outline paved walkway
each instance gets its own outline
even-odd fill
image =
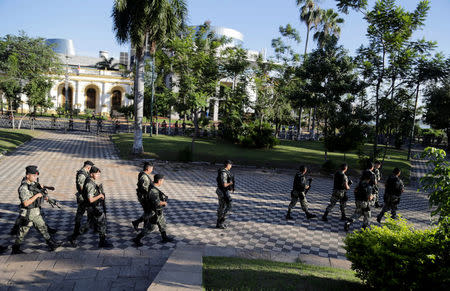
[[[102,170],[102,181],[107,194],[108,224],[109,235],[121,257],[128,258],[126,267],[134,268],[133,257],[149,252],[145,259],[157,261],[146,276],[145,282],[149,283],[175,247],[194,246],[218,246],[260,252],[278,252],[315,255],[326,258],[345,259],[342,240],[345,236],[337,205],[329,217],[329,222],[323,222],[319,219],[307,220],[298,205],[293,214],[295,221],[285,221],[284,216],[289,202],[293,171],[280,171],[233,168],[237,181],[237,190],[233,197],[233,207],[229,228],[225,230],[215,230],[217,201],[215,190],[217,167],[170,163],[158,163],[154,172],[166,174],[166,182],[161,189],[169,196],[169,204],[165,212],[169,227],[168,232],[176,237],[176,243],[161,244],[159,233],[153,232],[143,240],[145,246],[136,250],[130,241],[135,235],[130,222],[142,213],[135,196],[136,179],[141,163],[134,161],[123,161],[119,159],[113,145],[107,136],[67,134],[52,132],[46,132],[37,138],[27,143],[11,154],[0,159],[0,244],[10,244],[14,241],[8,234],[17,213],[17,188],[24,173],[24,167],[30,164],[38,165],[41,173],[40,179],[43,184],[56,186],[52,196],[66,206],[62,209],[52,209],[45,205],[46,219],[51,226],[58,228],[57,239],[63,240],[71,233],[76,208],[74,179],[76,171],[85,159],[92,159]],[[418,227],[427,227],[430,221],[427,196],[410,187],[403,195],[398,211]],[[97,253],[97,236],[91,232],[80,237],[80,248],[74,250],[70,248],[60,248],[55,254],[63,256],[76,257],[85,250],[91,251],[98,260],[97,265],[92,269],[96,276],[89,273],[88,281],[100,280],[103,268],[110,268],[101,257],[103,252]],[[308,195],[311,211],[320,216],[329,202],[332,180],[317,176]],[[36,271],[40,263],[39,258],[48,254],[43,240],[33,229],[27,236],[23,248],[32,255]],[[0,285],[13,286],[34,268],[31,263],[24,272],[9,264],[3,264]],[[120,288],[123,279],[127,290],[142,290],[136,280],[126,280],[126,271],[119,273],[102,283]],[[70,267],[60,269],[54,257],[55,264],[51,265],[54,271],[70,282],[73,271]],[[353,195],[349,196],[348,216],[354,211]],[[15,257],[1,256],[2,262],[14,262]],[[45,274],[42,278],[44,288],[50,280]],[[378,211],[374,210],[373,222]],[[355,222],[354,227],[361,226]],[[78,284],[84,284],[82,279]]]

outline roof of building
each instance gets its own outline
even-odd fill
[[[103,58],[98,57],[94,57],[82,56],[74,55],[76,56],[70,56],[68,62],[69,65],[84,67],[91,67],[95,68],[97,63],[103,61]],[[62,63],[64,64],[66,63],[66,59],[65,55],[59,54],[58,54]],[[112,62],[112,64],[120,63],[119,62],[119,60],[114,58]]]

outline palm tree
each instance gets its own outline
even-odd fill
[[[321,20],[321,9],[315,4],[314,0],[297,0],[297,6],[304,5],[300,7],[300,21],[306,24],[307,31],[304,54],[304,60],[306,57],[310,31],[314,28],[318,29],[317,28]],[[298,134],[298,138],[300,141],[301,133],[301,125],[303,106],[301,105],[299,109],[299,119]]]
[[[116,67],[120,64],[118,63],[113,64],[114,57],[109,58],[109,59],[104,56],[102,56],[102,61],[96,63],[96,68],[100,70],[116,70]]]
[[[338,38],[340,35],[341,30],[339,24],[342,24],[344,21],[344,19],[339,17],[339,14],[332,9],[321,10],[321,30],[316,32],[313,37],[315,41],[316,39],[322,48],[324,44],[327,37],[333,35]]]
[[[321,16],[322,16],[320,8],[315,4],[314,0],[297,0],[297,7],[304,3],[304,5],[300,7],[300,21],[305,23],[307,27],[307,33],[306,40],[305,44],[304,57],[306,57],[310,31],[314,28],[317,28],[321,20]]]
[[[149,53],[154,56],[158,45],[162,46],[184,26],[187,12],[187,8],[185,0],[115,0],[112,12],[113,26],[118,42],[122,44],[130,41],[132,47],[135,51],[135,57],[136,63],[135,67],[134,94],[134,114],[135,118],[133,154],[139,154],[143,153],[142,135],[142,129],[144,98],[144,55],[149,44],[150,48]]]

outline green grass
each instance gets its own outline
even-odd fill
[[[301,164],[306,164],[310,167],[312,171],[318,171],[324,162],[324,148],[322,142],[312,141],[281,141],[281,144],[270,150],[260,149],[250,149],[228,143],[220,143],[213,139],[201,139],[196,141],[193,159],[196,161],[221,162],[226,159],[231,159],[237,164],[284,168],[296,168]],[[178,160],[178,155],[181,150],[190,145],[191,141],[190,137],[160,135],[151,137],[145,134],[143,139],[144,147],[144,157],[157,159],[174,161]],[[407,159],[407,153],[406,151],[389,148],[387,152],[386,159],[383,165],[382,174],[386,178],[396,166],[402,170],[402,176],[407,182],[409,179],[410,163]],[[337,166],[341,163],[345,162],[349,164],[350,172],[351,175],[356,175],[359,168],[358,157],[355,152],[347,153],[344,161],[344,153],[328,152],[328,159],[333,161]],[[112,139],[118,147],[123,159],[133,158],[130,154],[133,142],[133,134],[115,134]],[[367,144],[364,152],[370,153],[373,145]]]
[[[203,257],[203,288],[206,290],[361,290],[365,288],[360,279],[356,278],[354,271],[327,267],[323,267],[301,264],[303,263],[289,263],[275,262],[263,260],[254,260],[237,258],[217,257]]]
[[[39,132],[25,129],[19,129],[21,130],[13,129],[0,129],[0,153],[4,151],[9,151],[13,150],[25,142],[31,139],[39,134]]]

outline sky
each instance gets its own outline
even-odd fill
[[[108,50],[111,56],[118,58],[120,51],[129,51],[129,45],[119,45],[115,39],[111,17],[113,0],[0,0],[0,37],[9,34],[17,34],[21,29],[28,35],[33,37],[54,38],[67,38],[73,40],[77,55],[88,56],[98,56],[98,50]],[[268,55],[272,55],[271,40],[279,36],[278,28],[289,23],[299,31],[302,41],[298,46],[298,52],[303,52],[306,35],[305,25],[299,21],[299,10],[296,6],[296,0],[186,0],[189,12],[188,23],[192,25],[199,24],[209,20],[212,25],[228,27],[239,31],[244,34],[244,47],[253,50],[266,50]],[[423,29],[415,34],[414,37],[437,41],[438,45],[436,51],[443,52],[448,58],[450,54],[450,23],[449,19],[450,5],[450,0],[431,0],[431,8]],[[367,41],[365,35],[367,26],[360,13],[351,12],[347,15],[341,15],[346,20],[341,29],[340,43],[353,55],[358,47]],[[419,0],[397,0],[406,10],[413,11]],[[317,2],[321,8],[335,8],[335,0],[322,0]],[[314,48],[315,44],[310,42],[309,48]],[[375,0],[369,0],[371,8]]]

